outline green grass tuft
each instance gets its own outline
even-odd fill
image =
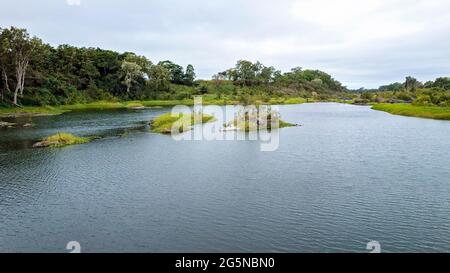
[[[48,137],[44,139],[43,139],[42,143],[44,143],[46,147],[62,147],[71,145],[75,145],[82,144],[90,142],[93,138],[83,137],[78,137],[68,133],[58,133],[56,134]]]
[[[17,107],[0,108],[0,117],[11,117],[30,116],[34,116],[57,115],[61,114],[67,111],[58,107],[45,106],[39,107],[26,106],[21,108]]]
[[[186,114],[180,113],[176,115],[172,116],[172,113],[166,113],[154,119],[151,124],[151,128],[152,132],[166,134],[171,134],[173,127],[177,133],[182,133],[191,130],[192,126],[199,123],[197,120],[199,114]],[[213,116],[204,114],[201,117],[201,123],[205,123],[214,121],[215,119]],[[179,128],[174,128],[176,122],[179,122]],[[183,127],[182,124],[188,125],[187,127]]]
[[[125,103],[126,107],[126,108],[131,109],[135,109],[142,108],[146,107],[141,103],[136,101],[133,101]]]
[[[98,101],[98,102],[83,104],[66,105],[58,107],[61,109],[70,111],[75,110],[98,110],[119,109],[125,109],[126,105],[122,103],[118,102]]]
[[[286,122],[280,119],[279,122],[279,128],[295,127],[299,125],[296,124],[294,124],[292,123]]]

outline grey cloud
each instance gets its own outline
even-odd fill
[[[367,0],[367,6],[356,0],[341,0],[342,7],[333,5],[331,0],[303,0],[269,1],[243,0],[185,1],[181,0],[151,1],[140,0],[128,1],[82,0],[81,5],[69,6],[65,0],[42,0],[38,1],[14,0],[0,0],[0,26],[5,27],[13,25],[26,28],[33,34],[54,45],[66,43],[81,46],[90,46],[122,51],[133,51],[146,56],[154,62],[169,59],[184,65],[191,63],[195,66],[199,77],[210,78],[212,74],[230,67],[239,59],[258,60],[286,71],[295,66],[321,69],[330,73],[350,88],[373,87],[393,81],[399,81],[410,74],[424,80],[450,74],[450,23],[447,19],[450,15],[450,4],[447,0],[409,1],[405,0],[383,1]]]

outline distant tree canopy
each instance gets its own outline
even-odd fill
[[[419,89],[427,88],[429,89],[433,88],[438,91],[438,89],[447,91],[450,90],[450,77],[440,77],[433,81],[428,81],[424,83],[420,82],[415,77],[408,76],[403,83],[396,82],[388,85],[380,86],[378,90],[381,91],[406,91],[413,92]]]
[[[378,102],[411,102],[416,105],[424,106],[429,105],[442,106],[446,107],[450,106],[450,77],[442,77],[438,78],[434,81],[429,81],[425,83],[420,82],[415,77],[408,76],[403,83],[396,82],[388,85],[380,86],[378,90],[372,94],[371,100],[367,97],[359,97],[365,102],[371,102],[369,101]]]
[[[82,103],[101,99],[109,100],[115,97],[121,99],[149,99],[156,98],[158,94],[170,91],[170,83],[189,86],[193,86],[196,76],[193,65],[188,65],[185,74],[182,67],[170,61],[165,61],[155,65],[145,57],[129,52],[122,53],[96,48],[80,48],[68,45],[61,45],[56,48],[44,43],[38,38],[30,36],[25,29],[12,27],[8,29],[0,28],[0,103],[9,101],[14,104],[41,105],[55,105],[73,103]]]
[[[378,89],[378,91],[410,92],[414,92],[420,89],[433,89],[437,91],[441,90],[442,91],[450,91],[450,77],[440,77],[433,81],[428,81],[424,83],[420,82],[415,77],[408,76],[403,83],[396,82],[388,85],[380,86]]]
[[[445,90],[450,90],[450,77],[441,77],[439,78],[438,78],[434,81],[429,81],[424,84],[424,87],[427,88],[439,88]]]
[[[335,80],[327,73],[317,70],[304,70],[299,67],[294,68],[289,72],[283,73],[271,66],[270,67],[266,66],[259,62],[253,63],[246,60],[239,60],[235,66],[235,67],[222,72],[220,72],[213,76],[213,79],[218,80],[230,80],[236,85],[243,87],[244,86],[250,87],[253,86],[266,86],[270,84],[276,87],[284,87],[299,91],[320,92],[342,92],[347,90],[341,83]]]
[[[381,86],[379,87],[379,91],[394,91],[392,92],[400,91],[404,88],[405,84],[397,82],[387,85]]]

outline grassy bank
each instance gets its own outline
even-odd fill
[[[450,107],[428,106],[417,106],[410,104],[377,104],[372,107],[372,109],[386,112],[397,115],[417,117],[433,119],[446,120],[450,120]]]
[[[27,106],[21,108],[17,107],[5,108],[0,108],[0,117],[10,117],[31,116],[37,116],[54,115],[58,115],[68,111],[60,107],[43,106],[41,107],[31,107]]]
[[[171,112],[157,117],[151,123],[151,128],[152,132],[166,134],[172,134],[172,129],[176,129],[176,132],[181,133],[191,130],[191,127],[196,124],[209,122],[214,121],[214,116],[204,114],[199,117],[200,114],[185,114],[181,113],[176,116],[172,116]]]
[[[37,107],[25,106],[21,108],[17,107],[9,107],[5,108],[0,107],[0,117],[13,117],[28,116],[51,115],[59,115],[69,111],[86,110],[130,109],[137,109],[145,107],[169,107],[179,105],[194,106],[194,99],[184,99],[182,100],[160,100],[138,101],[115,102],[103,101],[85,104],[80,104],[56,106],[47,106]],[[307,103],[306,99],[300,98],[272,98],[267,102],[266,102],[257,99],[255,103],[260,104],[266,103],[274,105],[277,104],[281,105],[284,104],[296,104]],[[206,96],[203,99],[203,105],[228,105],[239,104],[238,100],[224,98],[220,99]]]
[[[187,105],[194,104],[187,101],[141,101],[119,102],[114,102],[100,101],[98,102],[83,104],[66,105],[60,106],[46,106],[36,107],[32,106],[16,107],[12,107],[0,108],[0,117],[10,117],[33,116],[58,115],[62,114],[66,112],[74,111],[93,110],[136,109],[142,107],[172,106],[179,105]]]

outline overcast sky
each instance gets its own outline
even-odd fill
[[[349,88],[365,87],[370,88],[396,81],[403,81],[405,76],[412,75],[423,81],[442,76],[450,76],[450,0],[247,0],[79,0],[0,0],[0,27],[14,26],[27,28],[31,34],[38,36],[52,45],[67,44],[133,52],[146,56],[154,62],[169,59],[184,66],[190,63],[195,66],[198,77],[208,79],[215,73],[233,66],[238,59],[258,60],[286,72],[296,66],[327,71]]]

